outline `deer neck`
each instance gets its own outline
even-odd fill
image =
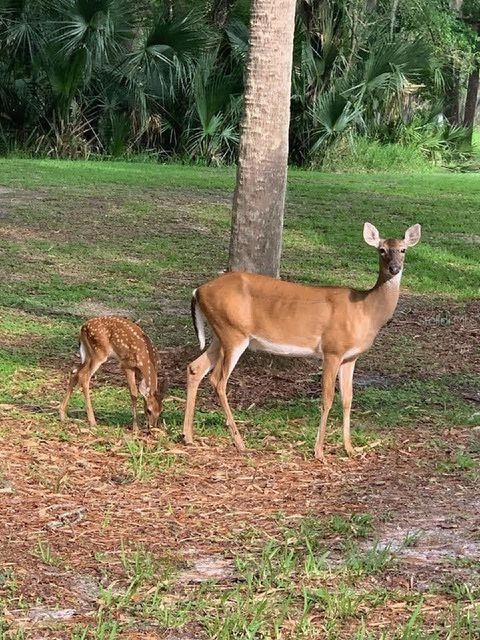
[[[398,303],[402,270],[396,275],[387,279],[380,273],[375,286],[368,293],[365,300],[366,307],[372,320],[373,325],[378,330],[388,322],[392,317]]]
[[[157,391],[158,386],[158,382],[156,358],[156,353],[149,339],[145,335],[146,350],[148,354],[148,357],[144,363],[141,372],[141,374],[152,394]]]
[[[142,376],[146,383],[149,389],[151,394],[156,393],[158,385],[157,373],[155,365],[151,362],[150,362],[143,366]]]

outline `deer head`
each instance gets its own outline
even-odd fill
[[[366,243],[376,248],[379,254],[380,272],[383,280],[387,281],[394,277],[402,272],[407,247],[416,245],[419,241],[421,236],[421,226],[416,224],[408,228],[403,239],[382,239],[376,227],[367,222],[364,225],[363,236]]]
[[[156,390],[150,390],[144,378],[140,383],[138,388],[140,393],[143,397],[145,402],[145,411],[147,416],[149,428],[155,428],[156,426],[163,407],[163,401],[168,385],[167,381],[165,379]]]

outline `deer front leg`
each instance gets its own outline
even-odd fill
[[[315,447],[315,458],[325,463],[324,446],[327,420],[333,401],[335,390],[335,381],[341,360],[338,356],[328,354],[324,356],[322,382],[322,405],[320,425],[317,435]]]
[[[354,449],[351,442],[350,425],[350,417],[353,393],[353,375],[356,363],[356,359],[351,361],[343,363],[339,368],[338,377],[343,409],[343,435],[344,447],[348,455],[354,455]]]
[[[132,429],[135,435],[138,435],[139,430],[137,418],[137,410],[138,390],[135,378],[135,374],[134,370],[130,369],[124,369],[127,380],[131,401],[132,411]]]
[[[90,389],[90,381],[92,374],[89,369],[86,367],[80,371],[79,376],[79,382],[83,392],[85,400],[88,423],[92,427],[96,426],[96,420],[91,400]]]

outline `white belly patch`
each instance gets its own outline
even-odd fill
[[[320,340],[317,348],[303,347],[291,344],[274,342],[258,336],[251,336],[250,339],[249,348],[254,351],[265,351],[271,354],[296,357],[315,356],[321,356],[320,344]]]

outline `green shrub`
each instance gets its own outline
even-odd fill
[[[374,172],[378,171],[393,172],[429,172],[433,171],[433,166],[424,156],[419,148],[413,145],[404,145],[388,143],[384,144],[374,140],[370,140],[364,137],[358,137],[348,141],[343,140],[329,149],[325,154],[322,167],[325,171],[348,172]]]

